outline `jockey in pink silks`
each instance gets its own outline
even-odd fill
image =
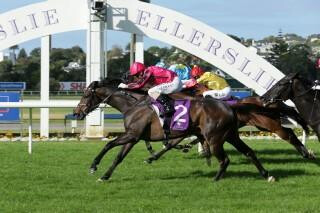
[[[118,87],[120,88],[137,89],[143,88],[147,83],[151,83],[152,87],[148,91],[149,96],[156,100],[162,104],[164,109],[164,128],[163,126],[165,132],[166,138],[170,132],[170,123],[171,117],[175,110],[171,98],[167,95],[172,93],[181,91],[183,85],[181,81],[175,72],[156,66],[151,66],[147,68],[141,63],[135,61],[130,68],[130,75],[138,76],[138,80],[130,83],[126,84],[121,83]]]

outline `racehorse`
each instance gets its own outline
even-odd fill
[[[249,97],[242,99],[237,100],[236,104],[231,106],[231,108],[234,108],[246,106],[247,110],[235,111],[238,119],[238,128],[248,125],[254,126],[262,131],[266,131],[271,132],[276,134],[282,139],[293,145],[298,152],[305,158],[311,159],[315,159],[315,155],[311,152],[308,151],[295,134],[292,129],[281,126],[281,117],[288,116],[292,118],[298,122],[308,134],[309,131],[306,124],[297,112],[292,108],[288,106],[281,102],[270,105],[269,108],[275,109],[270,112],[269,110],[265,108],[261,99],[257,97]],[[203,98],[202,93],[208,89],[203,85],[197,83],[196,87],[185,90],[181,93],[178,93],[171,95],[174,98],[187,98],[191,99],[198,98]],[[139,100],[147,94],[142,91],[131,91],[127,98],[131,96],[137,100]],[[145,140],[148,151],[153,155],[153,150],[151,144]],[[190,148],[191,146],[199,142],[197,139],[186,145],[186,148]],[[108,85],[108,82],[101,81],[104,86]],[[261,107],[260,110],[256,110],[256,106]],[[148,89],[149,85],[145,85],[145,90]]]
[[[127,95],[123,93],[123,90],[110,85],[106,86],[101,85],[98,81],[93,81],[86,89],[77,107],[73,110],[78,119],[83,119],[89,113],[98,107],[100,103],[107,103],[122,112],[124,116],[125,133],[114,140],[108,142],[98,155],[96,156],[91,165],[90,172],[95,172],[104,155],[111,149],[122,144],[122,148],[109,168],[99,180],[104,181],[109,179],[115,169],[122,161],[139,140],[159,141],[164,139],[164,132],[157,116],[150,104],[150,99],[146,99],[140,102],[129,103]],[[191,100],[190,109],[190,125],[186,131],[172,131],[169,137],[174,140],[169,143],[165,151],[161,152],[156,155],[158,157],[171,148],[179,143],[183,137],[195,135],[202,140],[205,140],[213,154],[219,162],[220,167],[214,178],[217,182],[226,171],[229,164],[229,159],[223,148],[224,141],[226,141],[233,145],[236,149],[251,159],[251,160],[257,168],[261,176],[269,180],[274,180],[263,167],[252,150],[240,139],[237,124],[237,118],[230,107],[222,102],[209,99],[200,99],[198,100]]]
[[[291,73],[279,81],[268,91],[262,96],[262,99],[266,105],[271,103],[285,101],[289,99],[293,101],[297,109],[306,123],[310,125],[317,135],[319,141],[320,139],[320,91],[315,87],[320,85],[318,81],[313,82],[303,77],[298,73]]]

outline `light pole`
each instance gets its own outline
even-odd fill
[[[144,48],[143,35],[131,34],[130,51],[130,66],[133,62],[137,61],[138,62],[144,63]],[[139,1],[147,3],[149,3],[152,1],[148,0],[139,0]]]

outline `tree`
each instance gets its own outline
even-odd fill
[[[24,48],[22,48],[18,54],[18,60],[23,58],[26,59],[28,57],[26,52]]]
[[[41,54],[41,49],[40,48],[37,48],[33,49],[30,53],[30,57],[35,58],[39,58],[40,60]]]
[[[7,60],[0,62],[0,75],[1,81],[11,81],[10,78],[10,72],[12,71],[13,67],[13,65],[11,61]]]
[[[108,60],[115,58],[119,58],[123,57],[123,49],[119,46],[117,45],[113,45],[111,50],[109,52],[108,50],[107,59]]]
[[[277,38],[274,44],[271,49],[271,52],[266,58],[269,62],[279,69],[282,70],[282,61],[287,57],[288,51],[289,46],[288,45],[283,39],[279,38]]]
[[[315,79],[317,76],[315,61],[314,62],[311,58],[313,57],[311,48],[308,46],[304,44],[298,44],[291,47],[287,56],[283,63],[282,68],[286,73],[295,72],[299,72],[311,79]]]

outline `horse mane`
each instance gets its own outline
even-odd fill
[[[297,77],[297,79],[299,79],[305,87],[309,89],[310,88],[314,86],[314,82],[309,79],[304,77],[300,72]]]
[[[114,88],[117,88],[119,84],[123,82],[123,80],[118,78],[106,78],[104,79],[99,82],[99,86],[102,87],[110,86]]]

